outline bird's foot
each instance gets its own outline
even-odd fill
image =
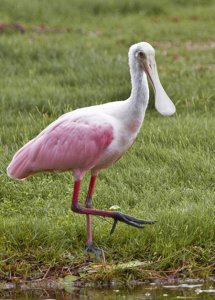
[[[112,228],[110,232],[111,235],[114,231],[116,227],[118,221],[123,222],[131,226],[139,228],[144,228],[143,223],[144,225],[149,224],[154,224],[157,222],[155,221],[149,221],[141,219],[136,218],[126,214],[119,212],[114,212],[112,218],[113,216],[114,222]]]
[[[104,251],[96,246],[92,243],[85,245],[84,254],[90,256],[95,256],[97,259],[105,261],[104,255]]]

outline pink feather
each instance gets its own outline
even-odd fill
[[[37,172],[44,171],[57,171],[76,170],[83,171],[91,169],[95,166],[101,155],[111,142],[113,139],[113,130],[112,126],[106,123],[102,124],[96,124],[96,122],[87,122],[80,119],[75,120],[68,115],[68,117],[59,119],[50,125],[35,138],[22,147],[14,156],[7,170],[9,176],[16,179],[23,179]]]

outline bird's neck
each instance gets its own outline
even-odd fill
[[[130,70],[132,88],[130,97],[130,101],[132,106],[134,110],[139,111],[140,114],[144,114],[146,109],[148,105],[149,95],[149,91],[147,79],[145,72],[143,72],[142,68],[136,62],[130,61],[129,60]]]

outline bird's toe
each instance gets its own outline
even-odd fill
[[[113,233],[116,227],[118,221],[122,222],[134,227],[139,228],[144,228],[143,224],[144,225],[147,225],[145,224],[151,225],[156,223],[156,221],[149,221],[141,219],[136,218],[126,214],[119,212],[115,212],[113,215],[114,222],[110,233],[111,234]]]
[[[94,256],[98,259],[103,259],[104,257],[104,251],[100,248],[96,246],[92,243],[91,244],[87,244],[85,245],[84,254],[89,256],[93,255]]]

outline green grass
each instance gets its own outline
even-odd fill
[[[70,212],[70,202],[73,186],[71,173],[40,174],[20,182],[10,180],[6,175],[5,170],[13,155],[23,144],[36,135],[47,125],[60,115],[75,108],[128,98],[130,91],[130,81],[127,62],[128,47],[133,43],[145,40],[155,45],[158,68],[163,85],[177,107],[177,114],[170,118],[164,118],[154,111],[153,93],[143,126],[135,144],[114,167],[101,173],[98,180],[92,205],[98,208],[106,209],[117,204],[123,212],[139,217],[159,221],[156,225],[140,230],[119,224],[113,236],[109,235],[111,220],[93,217],[95,242],[105,250],[107,262],[111,264],[135,260],[146,262],[146,269],[131,274],[134,278],[145,277],[147,270],[160,272],[182,268],[182,274],[193,276],[207,276],[213,272],[215,260],[215,166],[214,151],[215,147],[214,90],[214,20],[215,6],[213,1],[182,0],[148,1],[141,0],[129,1],[73,0],[51,1],[1,0],[0,22],[18,22],[25,25],[25,34],[9,29],[0,33],[0,123],[1,127],[0,172],[0,278],[23,277],[38,278],[51,266],[56,276],[61,275],[63,267],[80,263],[84,260],[83,249],[86,236],[85,217]],[[34,28],[43,23],[50,28],[61,28],[62,32],[35,32]],[[89,176],[85,177],[82,188],[82,201],[87,189]],[[102,272],[96,279],[113,277],[113,273]]]

